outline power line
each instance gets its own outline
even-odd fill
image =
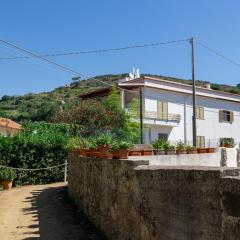
[[[196,41],[197,45],[198,44],[209,51],[220,57],[226,61],[240,68],[240,63],[237,62],[233,60],[228,57],[227,57],[222,54],[211,48],[205,44],[199,41]]]
[[[111,48],[103,49],[89,50],[76,52],[72,52],[60,53],[50,54],[38,55],[38,57],[56,57],[73,55],[92,54],[101,53],[105,53],[109,52],[126,50],[139,48],[154,47],[161,45],[167,44],[171,44],[176,43],[189,41],[189,39],[182,39],[180,40],[176,40],[161,42],[152,43],[139,45],[125,46],[126,47]],[[0,60],[13,60],[18,59],[33,58],[37,56],[16,56],[14,57],[0,57]]]
[[[118,86],[110,84],[106,82],[100,80],[94,77],[90,77],[63,65],[55,62],[46,58],[46,57],[36,54],[36,53],[18,46],[15,44],[5,40],[1,39],[0,38],[0,42],[8,46],[16,49],[19,51],[26,53],[32,57],[30,58],[36,58],[53,65],[57,67],[66,72],[74,74],[76,76],[81,76],[89,80],[90,79],[94,80],[101,83],[112,87],[116,87],[123,90],[131,92],[135,92],[137,91],[124,89]],[[99,51],[112,51],[123,50],[131,48],[137,48],[144,47],[155,46],[163,44],[169,44],[186,41],[189,41],[189,39],[184,39],[186,40],[180,40],[168,41],[156,43],[140,45],[130,46],[122,48],[117,48],[98,50]],[[25,56],[23,57],[27,57],[29,56]]]
[[[18,46],[17,45],[5,40],[1,39],[0,38],[0,42],[1,42],[6,45],[28,54],[34,58],[36,58],[53,65],[56,66],[62,70],[66,72],[74,74],[76,76],[81,76],[85,78],[90,78],[87,76],[81,73],[63,65],[55,62],[51,60],[46,59],[46,58],[39,55],[31,51]],[[115,85],[110,84],[95,78],[91,78],[89,79],[94,79],[94,80],[113,87]]]

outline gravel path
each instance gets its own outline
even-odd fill
[[[61,183],[47,185],[29,186],[18,188],[8,191],[4,191],[0,192],[0,240],[33,240],[37,239],[48,240],[85,240],[89,239],[96,240],[106,240],[86,219],[67,198],[67,186]]]

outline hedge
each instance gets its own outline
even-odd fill
[[[67,158],[67,153],[66,146],[68,138],[71,137],[69,125],[61,124],[47,124],[43,123],[33,124],[32,123],[24,126],[25,130],[13,137],[6,137],[0,136],[0,165],[9,166],[17,168],[28,168],[32,169],[43,168],[63,164]],[[61,181],[63,181],[64,175],[64,166],[50,170],[32,171],[16,171],[17,176],[14,182],[15,185],[38,184],[43,184]],[[3,168],[0,168],[1,172]]]

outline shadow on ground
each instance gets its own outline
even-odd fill
[[[93,225],[92,226],[83,214],[79,212],[74,204],[68,199],[67,194],[67,187],[61,187],[50,187],[46,189],[31,192],[32,196],[25,199],[24,202],[30,202],[32,206],[30,208],[24,209],[24,214],[31,214],[36,222],[36,224],[30,225],[28,227],[28,231],[24,234],[30,234],[34,236],[36,233],[36,237],[32,237],[24,238],[24,240],[35,240],[37,239],[48,240],[107,240]]]

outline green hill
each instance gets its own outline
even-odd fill
[[[47,121],[50,119],[54,112],[64,107],[70,106],[72,104],[77,104],[79,101],[78,96],[83,93],[99,88],[108,86],[93,79],[88,79],[86,80],[76,81],[67,86],[59,87],[50,92],[46,92],[35,94],[30,93],[22,96],[3,96],[0,101],[0,117],[5,117],[10,118],[16,121],[21,122],[28,120],[37,121]],[[95,77],[95,78],[110,84],[114,84],[118,79],[126,77],[129,74],[118,74],[114,75],[107,75],[99,76]],[[211,84],[212,89],[229,92],[237,94],[240,94],[240,87],[229,86],[225,85],[215,84]],[[191,81],[183,79],[179,79],[175,78],[157,75],[143,74],[144,75],[163,78],[167,80],[181,82],[191,84]],[[197,84],[200,85],[210,83],[206,81],[197,81]]]

